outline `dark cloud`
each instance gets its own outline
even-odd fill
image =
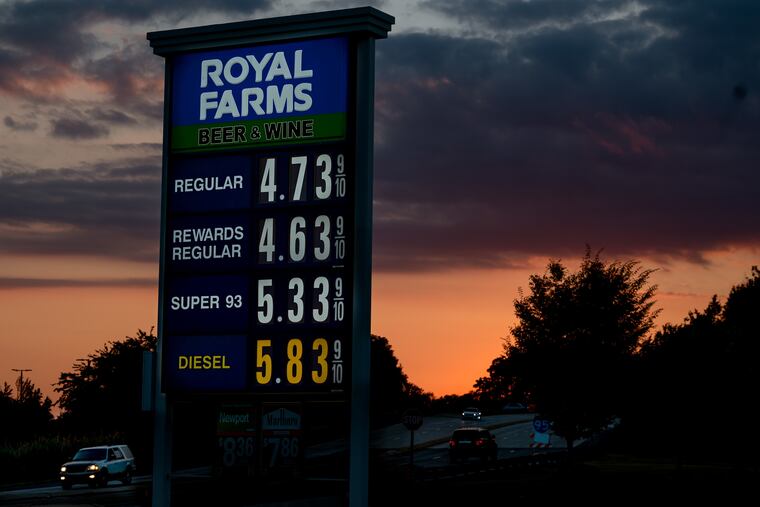
[[[760,159],[760,102],[750,94],[739,102],[732,93],[739,79],[749,90],[760,84],[758,37],[742,27],[733,35],[730,21],[757,10],[746,2],[712,20],[715,13],[681,1],[675,10],[668,1],[627,17],[605,16],[599,9],[615,10],[612,2],[514,2],[447,2],[458,14],[493,30],[501,25],[496,13],[478,6],[523,10],[510,22],[522,32],[502,39],[419,34],[397,34],[378,44],[375,264],[382,269],[441,269],[453,266],[499,266],[530,255],[553,256],[579,254],[587,243],[617,254],[676,256],[702,263],[704,250],[760,243],[759,173],[755,167]],[[716,38],[720,52],[705,49],[708,42],[695,41],[702,29]],[[557,16],[550,7],[563,4]]]
[[[87,110],[86,113],[89,117],[95,120],[114,125],[133,125],[137,123],[137,120],[131,116],[121,111],[114,109],[108,109],[97,107],[92,109]]]
[[[71,62],[100,48],[98,41],[88,30],[96,23],[115,21],[137,23],[163,16],[168,22],[176,23],[203,12],[226,13],[236,15],[253,13],[270,6],[269,0],[222,0],[211,3],[204,0],[166,0],[159,2],[148,0],[123,1],[117,0],[34,0],[30,1],[11,1],[4,4],[0,11],[0,32],[4,41],[14,47],[33,54],[65,62]]]
[[[0,176],[0,235],[0,252],[10,254],[74,255],[85,255],[154,262],[158,260],[159,220],[160,214],[160,162],[154,157],[94,166],[31,171],[6,170]]]
[[[388,1],[384,0],[376,0],[365,2],[358,2],[355,0],[316,0],[303,7],[308,7],[308,12],[316,12],[326,10],[346,9],[368,5],[370,5],[380,9],[385,7]]]
[[[502,31],[516,29],[533,29],[549,25],[558,26],[600,19],[636,5],[634,1],[626,0],[451,0],[429,0],[422,2],[422,5],[432,10],[438,11],[463,21],[467,21],[487,26]]]
[[[59,138],[75,140],[92,139],[105,137],[109,135],[109,129],[102,125],[85,120],[74,118],[59,118],[51,120],[51,130],[50,135]]]
[[[615,254],[677,257],[703,263],[705,250],[760,243],[759,173],[760,96],[760,39],[757,35],[760,3],[735,0],[711,4],[662,0],[623,1],[539,0],[530,1],[440,0],[426,5],[466,25],[467,36],[397,33],[377,44],[375,207],[375,266],[382,270],[438,270],[462,266],[518,266],[526,256],[562,256],[582,254],[586,243]],[[178,20],[200,12],[197,3],[91,2],[65,4],[74,14],[52,7],[50,13],[40,12],[49,2],[8,3],[0,20],[0,90],[20,96],[44,95],[44,86],[75,74],[101,86],[112,98],[108,104],[58,108],[53,121],[71,121],[103,133],[110,126],[161,120],[162,60],[151,56],[143,40],[93,52],[87,27],[99,21],[141,22],[157,15]],[[19,253],[83,254],[156,261],[158,242],[159,161],[22,173],[14,169],[0,179],[0,251]],[[19,31],[2,31],[9,22],[30,27],[56,13],[61,17],[49,26],[60,33],[34,41]],[[230,2],[221,7],[228,12],[267,6],[262,3]],[[112,145],[116,151],[156,152],[158,146]],[[50,50],[52,42],[66,46]]]
[[[16,121],[13,117],[9,116],[5,116],[3,121],[5,126],[13,130],[18,131],[33,131],[37,129],[38,125],[36,122],[24,121]]]
[[[125,40],[122,47],[113,46],[113,41],[102,41],[95,35],[93,27],[111,22],[131,24],[150,23],[160,20],[168,27],[173,27],[192,17],[207,12],[242,17],[249,17],[270,6],[269,0],[224,0],[213,2],[202,0],[135,1],[101,0],[34,0],[6,2],[0,5],[0,90],[20,98],[37,102],[55,102],[62,87],[77,81],[86,81],[103,86],[110,95],[113,103],[153,121],[160,121],[162,110],[162,63],[159,58],[154,58],[144,38],[145,28],[136,28],[133,40]]]
[[[50,288],[94,288],[105,287],[109,288],[114,287],[130,288],[135,287],[157,287],[157,279],[149,278],[124,278],[102,279],[69,279],[47,278],[32,278],[0,277],[0,290],[7,289]]]
[[[163,116],[163,59],[150,55],[142,41],[136,43],[123,48],[118,53],[111,53],[98,59],[87,59],[81,63],[81,72],[88,80],[99,84],[105,89],[112,99],[111,103],[159,123]]]
[[[162,143],[115,143],[110,145],[111,148],[117,151],[138,151],[148,153],[156,153],[160,154],[162,149]]]
[[[109,136],[111,127],[135,126],[139,123],[136,118],[118,109],[100,106],[81,108],[72,104],[68,104],[63,109],[57,108],[50,108],[48,114],[54,117],[50,120],[51,126],[50,136],[59,138],[76,140],[85,139],[95,139]]]

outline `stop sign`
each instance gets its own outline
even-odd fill
[[[423,418],[422,414],[419,410],[415,409],[408,409],[402,416],[402,423],[407,429],[411,431],[415,431],[420,428],[423,422]]]

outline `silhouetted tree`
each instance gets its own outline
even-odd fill
[[[492,411],[500,411],[508,401],[525,402],[529,397],[527,387],[520,377],[520,372],[516,369],[512,360],[504,354],[495,358],[487,370],[488,375],[477,379],[474,385],[473,395],[480,407]]]
[[[73,372],[62,372],[54,390],[61,394],[57,403],[63,411],[61,417],[64,423],[70,429],[80,431],[96,430],[101,431],[123,431],[136,424],[141,418],[142,352],[155,350],[157,338],[150,332],[138,330],[136,337],[128,337],[124,340],[109,342],[83,360],[78,360],[73,366]]]
[[[635,261],[604,263],[597,252],[593,257],[588,249],[579,270],[571,274],[560,261],[551,261],[544,274],[530,276],[530,295],[518,297],[514,304],[518,324],[511,329],[512,341],[505,346],[506,361],[511,372],[506,378],[517,378],[538,412],[554,422],[554,431],[566,440],[570,450],[575,440],[590,435],[606,426],[621,410],[627,395],[632,359],[642,340],[652,328],[657,312],[653,310],[655,287],[648,284],[652,270],[642,270]]]
[[[40,389],[36,387],[28,377],[17,383],[17,389],[15,397],[12,387],[5,382],[0,390],[0,442],[8,443],[23,441],[46,432],[52,419],[52,401],[47,397],[43,397]]]
[[[640,445],[651,445],[673,450],[679,460],[690,453],[703,455],[707,452],[725,455],[756,452],[758,445],[748,434],[748,428],[757,427],[760,422],[756,400],[760,394],[760,373],[755,360],[760,352],[760,270],[753,266],[751,277],[741,284],[733,287],[724,306],[715,295],[703,311],[692,310],[680,325],[668,324],[642,347],[639,359],[639,395],[630,413],[627,437]]]
[[[431,403],[431,411],[434,413],[446,413],[459,415],[465,407],[479,406],[480,401],[472,390],[470,392],[459,395],[455,394],[449,394],[434,398]]]
[[[432,396],[410,381],[404,372],[387,338],[371,334],[370,363],[371,388],[370,407],[373,424],[381,424],[396,421],[403,410],[410,407],[423,408],[429,407]]]

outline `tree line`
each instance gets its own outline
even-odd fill
[[[151,331],[138,330],[134,336],[108,342],[84,359],[77,360],[70,371],[61,373],[54,389],[60,396],[54,404],[26,377],[17,394],[6,382],[0,394],[0,481],[21,480],[36,476],[48,476],[79,447],[107,443],[127,443],[141,460],[137,463],[147,470],[152,458],[152,418],[150,413],[142,411],[141,395],[143,351],[155,351],[158,337]],[[371,335],[371,421],[375,427],[397,422],[404,408],[430,405],[431,395],[409,380],[386,337]],[[179,442],[197,439],[195,432],[208,430],[214,407],[204,410],[179,406],[176,412],[180,419],[188,409],[192,412],[175,436]],[[328,410],[324,416],[337,418],[332,426],[339,427],[340,414]],[[54,419],[51,412],[55,404],[60,408],[60,416]]]
[[[760,271],[755,265],[747,279],[733,287],[722,305],[715,295],[703,311],[692,310],[681,324],[667,324],[654,334],[656,286],[649,282],[653,271],[642,269],[638,261],[606,262],[588,250],[577,272],[572,273],[559,261],[550,261],[544,273],[530,276],[529,294],[521,294],[514,303],[517,322],[505,340],[503,353],[493,360],[486,375],[475,382],[471,398],[494,411],[508,401],[528,402],[538,414],[552,421],[555,434],[565,439],[570,449],[576,440],[594,435],[611,425],[618,424],[617,434],[629,449],[674,455],[679,459],[687,456],[706,455],[742,459],[752,456],[758,445],[748,429],[759,426],[757,402],[760,372],[756,365],[760,343]]]
[[[530,404],[537,413],[553,422],[554,433],[568,441],[568,446],[615,423],[632,447],[664,449],[680,457],[692,452],[753,452],[757,445],[749,430],[758,426],[757,399],[760,371],[755,365],[760,341],[760,270],[753,266],[750,277],[733,287],[724,304],[714,296],[703,311],[694,310],[679,324],[667,324],[654,334],[656,286],[650,283],[652,270],[643,269],[637,261],[608,262],[588,250],[578,270],[572,273],[561,261],[550,261],[544,272],[530,277],[527,294],[521,290],[514,304],[517,321],[505,339],[503,352],[491,362],[486,375],[476,380],[472,391],[463,396],[449,395],[436,398],[412,382],[404,371],[387,338],[371,335],[371,420],[374,427],[395,423],[406,408],[415,407],[430,412],[453,412],[473,403],[488,411],[497,412],[510,400]],[[152,331],[138,330],[135,336],[109,342],[72,366],[72,371],[61,373],[55,388],[61,413],[55,420],[52,416],[53,403],[27,378],[14,389],[6,383],[0,391],[0,469],[19,457],[12,450],[31,441],[49,438],[54,443],[41,445],[40,454],[51,454],[44,446],[55,447],[55,460],[84,443],[116,437],[133,446],[136,453],[150,460],[152,441],[151,415],[141,411],[142,352],[155,350],[157,339]]]

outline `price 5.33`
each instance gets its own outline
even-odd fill
[[[346,312],[346,290],[344,290],[344,281],[342,277],[331,278],[326,276],[318,276],[312,279],[300,277],[293,277],[279,282],[287,285],[285,302],[280,295],[280,301],[276,301],[275,294],[283,294],[282,288],[275,288],[275,279],[258,279],[257,284],[257,323],[266,325],[275,322],[297,324],[308,322],[320,324],[331,322],[341,323],[345,318]]]

